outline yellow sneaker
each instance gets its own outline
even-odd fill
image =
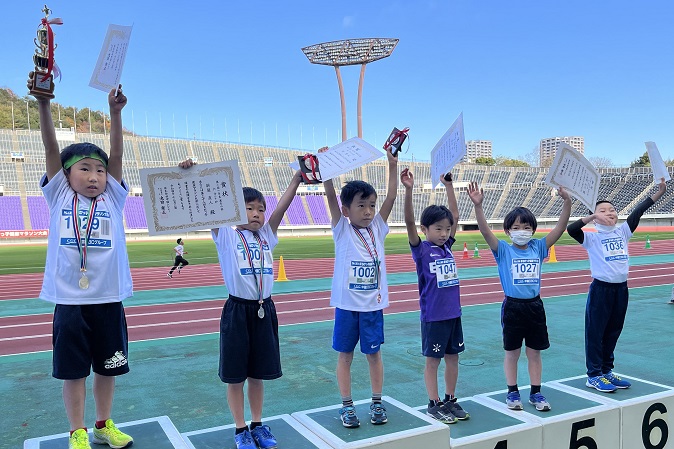
[[[78,429],[72,433],[72,434],[69,438],[69,449],[91,449],[89,442],[89,437],[85,429]]]
[[[120,431],[115,425],[112,419],[107,419],[105,423],[105,427],[101,429],[97,429],[94,425],[93,432],[93,442],[96,444],[107,444],[114,449],[120,449],[128,447],[132,445],[133,441],[132,437]]]

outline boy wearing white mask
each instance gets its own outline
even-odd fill
[[[485,195],[474,181],[468,185],[468,194],[474,205],[479,229],[495,258],[498,268],[501,283],[505,296],[502,306],[501,320],[503,331],[503,341],[505,353],[504,368],[508,390],[505,403],[511,410],[522,410],[523,406],[517,384],[517,364],[521,351],[522,341],[525,343],[531,387],[529,402],[539,411],[547,411],[552,408],[541,392],[542,368],[541,351],[550,347],[547,330],[545,311],[540,295],[541,264],[548,254],[548,250],[562,235],[569,219],[571,208],[571,200],[567,192],[560,187],[557,192],[564,201],[562,211],[558,223],[545,237],[538,239],[531,238],[537,227],[537,220],[531,211],[523,207],[517,207],[506,215],[503,226],[505,233],[511,238],[512,246],[503,240],[499,240],[490,229],[481,206]]]
[[[568,226],[567,230],[570,236],[580,243],[588,253],[593,280],[590,286],[586,304],[585,327],[585,344],[587,375],[586,386],[602,392],[609,392],[630,387],[631,383],[612,372],[614,365],[614,350],[623,327],[628,304],[628,292],[627,281],[629,265],[628,242],[636,228],[643,213],[655,203],[666,191],[666,185],[663,177],[658,185],[658,191],[637,205],[622,225],[616,226],[618,218],[617,212],[613,204],[606,200],[597,202],[594,213],[576,221]],[[581,229],[590,222],[594,222],[597,232],[585,232]]]

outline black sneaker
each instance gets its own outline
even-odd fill
[[[426,414],[440,422],[447,424],[453,424],[457,422],[457,418],[451,413],[447,413],[443,408],[444,404],[440,403],[433,406],[430,405],[427,407]]]
[[[442,409],[443,413],[447,414],[448,413],[454,416],[459,420],[466,420],[471,416],[461,407],[456,398],[453,399],[444,403]]]

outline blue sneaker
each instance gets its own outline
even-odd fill
[[[610,382],[603,376],[595,376],[593,377],[588,377],[586,382],[586,386],[590,388],[594,388],[600,392],[609,393],[613,392],[618,388]]]
[[[387,416],[385,407],[380,403],[372,403],[370,406],[371,423],[376,425],[385,424],[387,421]]]
[[[261,425],[256,427],[250,432],[253,439],[257,445],[260,449],[275,449],[277,446],[277,441],[274,436],[271,432],[269,426],[265,425]]]
[[[249,430],[245,430],[245,431],[234,436],[235,442],[237,449],[257,449],[256,445],[253,439]]]
[[[360,426],[360,422],[357,416],[355,411],[355,407],[351,406],[345,406],[347,407],[342,407],[339,411],[343,426],[349,428],[355,428]]]
[[[611,371],[607,373],[603,374],[603,377],[613,385],[619,389],[626,389],[631,387],[631,383],[628,381],[623,379],[619,376],[615,374]]]
[[[523,410],[523,407],[519,391],[508,392],[506,399],[506,404],[509,409],[514,410]]]
[[[547,411],[551,410],[551,407],[544,396],[539,392],[531,395],[530,394],[529,401],[530,404],[535,406],[536,410],[541,411]]]

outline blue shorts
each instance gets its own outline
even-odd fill
[[[339,352],[348,353],[353,352],[359,339],[361,352],[365,354],[372,354],[377,353],[380,349],[380,345],[384,343],[383,310],[379,310],[370,312],[361,312],[351,311],[335,308],[335,321],[333,335],[333,349]]]
[[[427,357],[442,358],[447,354],[457,354],[465,350],[462,329],[461,317],[451,319],[431,322],[421,322],[422,348],[423,355]]]
[[[128,342],[127,325],[123,306],[121,302],[85,305],[69,305],[57,304],[54,311],[53,324],[53,377],[64,380],[80,379],[89,376],[92,366],[95,373],[107,376],[117,376],[128,372]]]

